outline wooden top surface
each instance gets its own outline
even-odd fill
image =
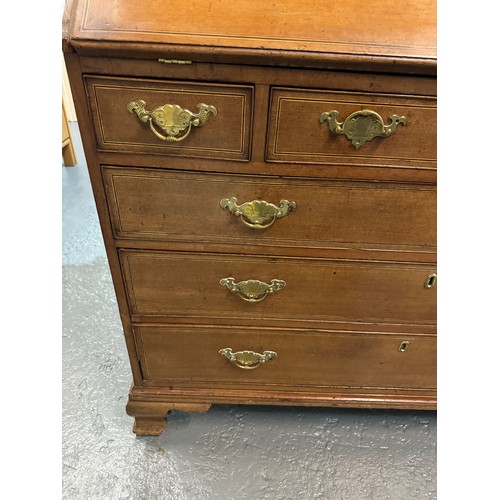
[[[367,2],[354,2],[330,0],[188,0],[173,3],[162,0],[69,0],[72,5],[67,8],[68,23],[66,36],[69,45],[76,49],[104,42],[138,45],[144,48],[146,44],[191,47],[193,52],[210,49],[214,54],[235,50],[240,53],[265,52],[271,53],[300,53],[307,58],[308,54],[315,57],[385,58],[426,61],[432,64],[436,59],[436,0],[407,0],[403,1],[371,0]]]

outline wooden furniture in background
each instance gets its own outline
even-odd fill
[[[410,0],[402,4],[381,0],[363,4],[284,0],[280,2],[229,0],[180,3],[173,12],[157,2],[75,0],[66,4],[63,46],[88,165],[120,311],[133,377],[126,411],[135,418],[136,434],[160,434],[169,410],[206,411],[212,403],[226,403],[428,409],[436,408],[436,33],[434,0]]]
[[[73,166],[77,164],[75,151],[72,137],[65,107],[64,101],[63,99],[62,106],[62,149],[63,161],[65,166]]]

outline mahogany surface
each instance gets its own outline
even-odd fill
[[[360,165],[399,168],[406,166],[417,166],[421,168],[436,169],[436,99],[431,97],[391,95],[374,93],[334,92],[276,88],[272,90],[267,155],[267,160],[305,163],[348,164],[354,168]],[[338,110],[341,121],[355,110],[367,108],[378,113],[386,120],[393,114],[404,116],[413,127],[400,126],[390,141],[372,141],[367,143],[359,150],[355,150],[350,142],[343,136],[333,136],[325,123],[321,124],[318,119],[323,111]],[[296,120],[300,116],[301,127],[297,127]]]
[[[436,251],[436,186],[394,184],[352,183],[321,179],[303,179],[207,173],[182,172],[171,170],[126,168],[102,166],[102,170],[115,236],[121,238],[184,242],[205,241],[246,245],[250,239],[256,244],[277,247],[323,247],[352,249],[356,247],[398,251],[407,253],[425,250]],[[276,204],[283,198],[296,203],[296,208],[289,215],[278,220],[267,231],[258,231],[245,225],[239,218],[221,208],[220,201],[235,196],[240,203],[261,199]]]
[[[256,389],[270,388],[274,385],[292,386],[297,390],[307,391],[313,387],[318,391],[330,391],[336,387],[351,387],[359,385],[369,389],[392,389],[417,390],[425,394],[433,394],[435,387],[436,368],[435,349],[436,338],[432,336],[418,337],[409,335],[353,334],[344,332],[324,333],[297,331],[269,331],[265,329],[203,328],[199,327],[145,326],[139,325],[134,329],[140,346],[142,367],[145,379],[150,382],[168,381],[194,387],[199,386],[221,387],[228,386]],[[233,365],[219,354],[219,346],[231,347],[235,352],[250,348],[258,352],[273,350],[279,354],[276,358],[267,362],[257,369],[249,370],[234,369]],[[407,353],[399,352],[400,343],[406,340],[410,342]]]
[[[188,82],[159,82],[155,80],[141,80],[98,78],[87,78],[86,82],[97,135],[98,149],[102,151],[113,150],[143,152],[154,152],[169,155],[178,155],[184,158],[193,157],[226,158],[248,160],[250,128],[253,88],[248,86],[201,85]],[[148,111],[172,101],[187,109],[196,111],[196,104],[203,103],[213,105],[217,108],[218,116],[209,118],[203,128],[203,134],[193,134],[189,141],[172,144],[164,143],[151,133],[149,126],[130,114],[123,102],[128,103],[140,99],[145,100]],[[223,126],[219,123],[223,119]]]
[[[134,432],[143,435],[162,433],[170,410],[207,411],[213,403],[436,409],[436,286],[425,287],[429,276],[436,272],[436,6],[433,0],[398,3],[374,0],[369,4],[224,0],[209,2],[198,0],[177,4],[173,12],[156,0],[69,0],[64,13],[63,47],[92,185],[118,303],[133,379],[126,412],[135,418]],[[144,99],[148,110],[171,103],[195,113],[198,102],[215,106],[218,112],[180,142],[163,142],[126,105]],[[387,121],[391,115],[405,116],[407,122],[386,138],[376,137],[358,149],[343,135],[335,135],[318,119],[323,112],[338,110],[340,119],[367,108]],[[295,201],[295,208],[265,229],[252,229],[220,205],[222,199],[236,197],[239,204],[256,200],[277,204],[282,200]],[[287,285],[259,302],[249,303],[219,283],[228,276],[238,281],[282,279]],[[252,369],[241,369],[218,352],[227,347],[237,352],[274,350],[278,356]]]
[[[213,323],[212,317],[231,317],[236,322],[241,318],[252,319],[256,326],[270,319],[309,321],[315,319],[327,323],[337,320],[370,323],[390,323],[394,324],[415,323],[433,324],[436,320],[436,288],[424,289],[425,279],[434,269],[430,265],[340,261],[308,259],[217,254],[199,254],[183,252],[153,252],[121,250],[120,254],[131,314],[155,316],[184,315]],[[254,279],[269,283],[274,279],[285,280],[285,287],[257,303],[248,303],[219,283],[222,278],[233,277],[237,282]]]

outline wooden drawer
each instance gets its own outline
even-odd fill
[[[435,251],[436,239],[436,190],[433,186],[344,183],[332,181],[286,179],[237,175],[203,174],[169,171],[111,167],[103,167],[103,174],[115,237],[167,241],[203,242],[207,241],[245,245],[267,245],[287,247],[324,248],[346,247],[351,248],[396,250],[400,252],[423,251]],[[277,219],[270,227],[256,230],[245,225],[240,218],[221,208],[220,201],[235,196],[239,205],[256,200],[264,200],[277,205],[284,199],[296,203],[296,207],[286,216]]]
[[[253,91],[253,87],[238,85],[226,85],[171,81],[96,77],[85,77],[85,84],[94,122],[98,149],[102,151],[125,151],[139,153],[158,153],[168,155],[180,155],[184,157],[196,157],[241,160],[249,160]],[[157,137],[150,127],[149,123],[142,122],[137,115],[127,109],[128,104],[140,100],[144,101],[146,111],[151,111],[166,104],[177,105],[194,113],[200,113],[196,106],[201,103],[216,107],[216,116],[209,114],[205,123],[199,127],[192,126],[189,135],[180,142],[168,142]],[[155,129],[166,138],[166,133],[156,125]]]
[[[255,329],[230,329],[222,327],[211,328],[168,326],[134,326],[136,342],[140,353],[143,376],[146,381],[167,381],[175,386],[176,381],[186,384],[221,384],[253,385],[260,388],[264,385],[282,384],[292,386],[296,389],[301,386],[434,389],[436,385],[436,338],[431,336],[393,335],[354,333],[327,333]],[[266,351],[276,352],[277,356],[252,369],[241,369],[218,352],[222,349],[231,348],[233,353],[247,350],[262,354]],[[401,342],[409,342],[405,350],[400,352]]]
[[[275,162],[298,162],[302,163],[400,168],[435,169],[437,144],[436,109],[436,99],[431,97],[390,94],[391,95],[335,91],[305,90],[278,88],[272,88],[267,154],[267,160]],[[338,111],[337,121],[342,122],[352,114],[365,109],[375,111],[388,124],[390,115],[405,116],[407,125],[399,124],[392,135],[385,137],[375,137],[357,149],[345,135],[334,135],[330,130],[327,122],[320,123],[320,116],[325,112]]]
[[[315,320],[324,322],[339,321],[371,323],[411,323],[434,324],[436,319],[436,289],[424,287],[427,277],[435,269],[424,265],[413,265],[347,262],[343,261],[268,257],[250,257],[233,255],[119,250],[131,312],[138,316],[169,316],[189,318],[193,321],[205,321],[209,318],[231,318],[235,321],[250,319],[260,322],[278,320],[311,322]],[[219,282],[230,277],[237,283],[255,279],[272,286],[273,279],[285,281],[285,286],[258,302],[248,302]],[[253,293],[243,289],[243,296],[250,299]]]

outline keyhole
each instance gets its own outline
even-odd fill
[[[425,288],[432,288],[436,283],[437,279],[437,275],[435,273],[431,273],[427,278],[424,285]]]
[[[410,343],[409,341],[404,341],[400,343],[399,350],[400,352],[404,352],[408,347]]]

